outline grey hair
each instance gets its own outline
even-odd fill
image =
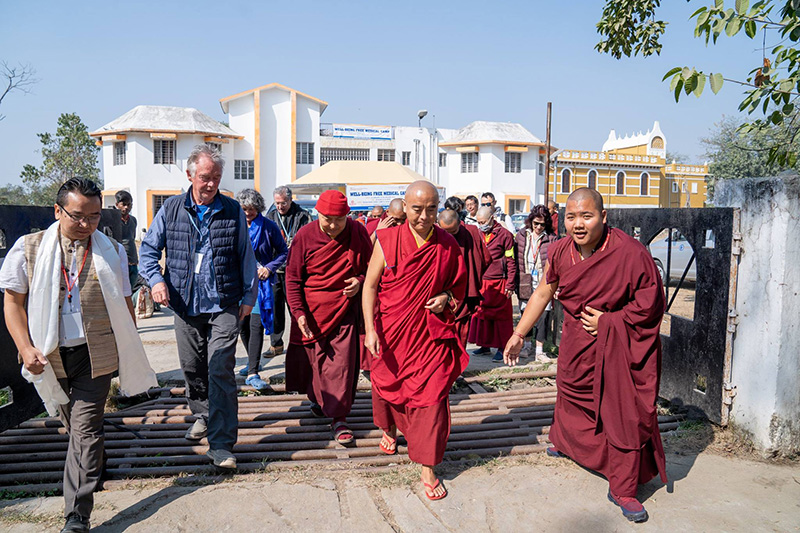
[[[253,207],[257,212],[262,213],[266,208],[265,201],[262,195],[257,191],[253,189],[243,189],[236,194],[236,200],[240,203],[242,207]]]
[[[194,178],[196,170],[196,166],[197,162],[201,156],[206,156],[214,163],[221,172],[223,171],[225,162],[219,150],[216,149],[206,144],[199,144],[194,147],[190,153],[187,162],[187,169],[191,177]]]
[[[280,186],[274,189],[273,195],[277,195],[287,199],[292,200],[292,193],[291,189],[287,186]]]

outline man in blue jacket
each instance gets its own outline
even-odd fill
[[[256,263],[244,213],[237,202],[219,193],[219,188],[224,162],[219,152],[206,145],[197,145],[187,159],[187,175],[192,187],[187,193],[169,198],[157,213],[141,245],[140,254],[141,271],[151,287],[154,301],[170,307],[175,312],[175,329],[180,363],[186,380],[188,405],[197,419],[185,436],[192,441],[208,436],[209,448],[207,454],[218,467],[236,469],[236,460],[231,451],[237,438],[238,406],[236,384],[233,372],[239,321],[250,314],[257,297]],[[158,262],[166,248],[166,265],[163,274]]]

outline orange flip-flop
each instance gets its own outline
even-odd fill
[[[388,442],[389,440],[389,446],[385,445],[383,437],[379,443],[379,447],[382,452],[387,455],[393,455],[397,454],[397,438],[393,439],[384,432],[383,435]],[[392,445],[394,447],[388,447]]]
[[[439,496],[432,496],[427,490],[434,491],[442,484],[439,478],[437,478],[435,484],[431,485],[423,481],[423,485],[426,487],[425,494],[428,499],[432,501],[439,500],[445,498],[448,494],[447,490],[443,485],[444,493]]]

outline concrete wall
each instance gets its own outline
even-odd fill
[[[732,365],[732,383],[737,387],[737,394],[733,401],[731,419],[734,424],[751,432],[758,446],[766,453],[793,454],[800,452],[800,299],[798,295],[800,288],[800,212],[800,177],[795,175],[778,178],[720,180],[716,186],[715,205],[719,207],[737,207],[741,209],[742,252],[739,268],[737,303],[739,322],[733,346]]]

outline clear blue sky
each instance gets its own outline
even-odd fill
[[[438,127],[459,128],[474,120],[517,121],[544,140],[546,101],[553,101],[553,143],[559,147],[599,150],[612,127],[618,134],[645,131],[658,119],[667,138],[668,150],[688,154],[692,160],[702,161],[703,149],[699,142],[724,115],[736,115],[741,89],[728,83],[716,97],[709,90],[699,100],[691,95],[677,105],[662,75],[673,66],[690,65],[741,79],[760,59],[756,44],[743,36],[723,39],[708,49],[700,39],[694,39],[689,15],[705,1],[666,0],[659,16],[670,22],[661,57],[616,60],[593,50],[598,38],[594,27],[601,14],[602,0],[560,1],[476,2],[469,0],[446,2],[210,2],[146,1],[16,2],[0,0],[0,60],[32,64],[40,80],[30,95],[10,94],[0,108],[7,118],[0,122],[0,184],[17,182],[24,163],[39,163],[37,132],[54,131],[59,113],[77,112],[92,131],[139,104],[195,107],[216,119],[225,120],[218,98],[276,81],[330,102],[322,121],[398,125],[415,125],[417,109],[426,108]]]

